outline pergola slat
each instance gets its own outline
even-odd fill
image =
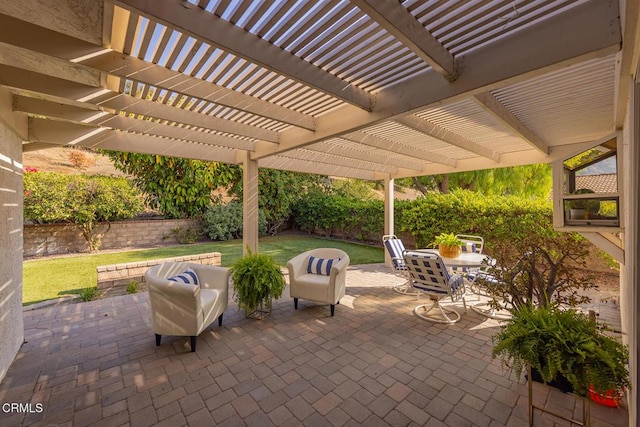
[[[268,68],[276,71],[283,75],[324,92],[344,101],[366,110],[371,108],[370,94],[353,86],[346,86],[346,82],[291,54],[253,35],[214,15],[207,16],[195,10],[169,0],[119,0],[115,3],[127,8],[132,8],[205,42],[216,45],[227,51]]]

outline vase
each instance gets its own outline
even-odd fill
[[[456,258],[461,255],[462,249],[460,245],[445,245],[441,244],[439,245],[438,246],[438,250],[441,257],[448,258]]]

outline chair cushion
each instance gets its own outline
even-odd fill
[[[476,243],[467,242],[467,243],[461,246],[462,252],[474,253],[478,253],[478,247]]]
[[[196,287],[199,283],[198,278],[195,272],[192,268],[187,268],[184,272],[174,276],[167,279],[168,280],[180,283],[196,285]]]
[[[329,259],[318,258],[313,256],[309,256],[307,267],[307,274],[315,274],[329,276],[332,268],[333,264],[341,260],[339,259],[341,258]]]
[[[384,244],[392,260],[395,269],[400,270],[406,270],[404,259],[402,258],[406,250],[401,239],[393,238],[384,241]]]

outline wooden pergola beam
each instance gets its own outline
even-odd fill
[[[500,160],[500,154],[489,148],[476,143],[464,137],[454,133],[438,125],[427,120],[421,119],[413,114],[407,116],[395,119],[395,121],[414,130],[449,144],[497,162]]]
[[[544,154],[548,154],[549,148],[547,144],[537,135],[533,132],[512,113],[496,98],[488,92],[473,95],[472,99],[482,108],[496,119],[502,124],[533,147]]]
[[[399,2],[372,0],[350,0],[357,6],[425,62],[449,81],[454,81],[458,76],[459,72],[453,55]]]

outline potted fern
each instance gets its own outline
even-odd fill
[[[438,250],[441,256],[447,258],[456,258],[461,255],[462,250],[462,246],[464,242],[456,237],[453,233],[442,233],[435,237],[434,244],[438,246]]]
[[[493,357],[500,357],[503,364],[514,370],[519,379],[524,369],[529,367],[539,373],[543,382],[550,383],[561,377],[565,377],[575,393],[583,397],[588,396],[590,388],[596,393],[604,395],[613,391],[620,393],[630,386],[630,379],[628,369],[628,351],[626,347],[611,337],[604,334],[600,328],[584,314],[573,309],[562,310],[556,304],[545,307],[525,306],[516,311],[513,315],[494,337]]]
[[[279,267],[275,262],[272,256],[249,251],[247,255],[237,260],[230,269],[232,277],[234,290],[234,297],[237,301],[238,307],[244,309],[247,317],[261,319],[271,314],[273,299],[279,299],[282,295],[285,285],[284,277]]]

